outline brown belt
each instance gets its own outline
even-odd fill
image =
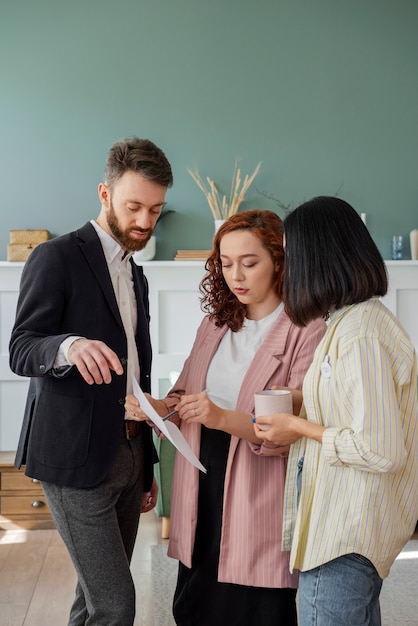
[[[136,437],[140,434],[141,424],[139,421],[131,420],[125,420],[124,423],[124,433],[127,440],[130,440]]]

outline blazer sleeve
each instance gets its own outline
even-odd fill
[[[55,257],[58,253],[57,247],[49,246],[45,243],[35,248],[25,265],[22,274],[15,322],[11,335],[9,349],[10,369],[18,375],[30,377],[37,377],[52,373],[55,357],[59,346],[65,338],[77,333],[68,332],[63,333],[61,329],[61,322],[64,310],[66,296],[64,292],[65,286],[65,278],[60,271],[61,261]]]

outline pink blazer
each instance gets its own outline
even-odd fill
[[[223,513],[218,581],[260,587],[283,588],[297,586],[298,575],[289,573],[289,553],[281,551],[283,496],[288,449],[267,444],[256,445],[232,435],[225,478]],[[301,389],[304,376],[312,360],[315,349],[327,328],[321,319],[301,329],[293,325],[285,313],[281,312],[255,356],[243,380],[236,409],[248,413],[254,413],[253,392],[276,385]],[[176,457],[171,498],[169,556],[179,560],[187,567],[191,567],[196,528],[198,496],[198,471],[178,453]],[[217,328],[206,316],[199,327],[193,347],[176,384],[166,399],[167,406],[173,407],[181,394],[197,393],[204,389],[208,367],[227,327]],[[181,423],[181,430],[196,454],[200,452],[200,425]]]

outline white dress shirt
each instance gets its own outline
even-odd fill
[[[96,221],[91,220],[91,224],[95,229],[103,248],[116,298],[126,335],[128,351],[127,376],[127,393],[132,393],[132,373],[139,381],[139,362],[135,337],[137,322],[137,311],[132,272],[130,261],[133,252],[125,252],[117,241],[110,236]],[[63,341],[57,353],[54,365],[57,368],[71,365],[68,359],[68,350],[72,343],[82,337],[76,336],[70,336]]]

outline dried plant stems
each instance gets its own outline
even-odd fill
[[[218,205],[218,192],[214,183],[207,177],[208,185],[209,183],[209,190],[206,186],[200,175],[197,171],[193,171],[189,169],[187,171],[204,194],[206,198],[212,213],[214,219],[217,220],[222,219],[220,211]]]
[[[241,203],[244,201],[248,189],[258,174],[262,163],[260,161],[251,176],[246,175],[241,187],[241,172],[236,159],[234,171],[231,183],[229,202],[224,194],[222,199],[215,184],[208,176],[206,179],[208,186],[205,183],[197,170],[186,169],[187,171],[204,194],[211,210],[214,219],[219,220],[226,219],[237,212]]]

